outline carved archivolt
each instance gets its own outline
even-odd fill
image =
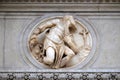
[[[64,15],[66,16],[51,18],[47,19],[43,21],[39,24],[37,26],[32,32],[29,38],[29,48],[32,54],[39,63],[42,63],[47,66],[51,68],[57,69],[60,68],[70,67],[77,64],[81,63],[88,55],[90,51],[92,46],[92,42],[91,35],[88,29],[80,22],[73,17],[74,16],[68,15]]]

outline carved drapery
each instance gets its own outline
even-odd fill
[[[105,16],[113,16],[118,15],[119,17],[120,7],[120,0],[0,0],[0,15],[4,17],[5,16],[9,17],[9,15],[12,16],[11,19],[15,15],[19,16],[22,14],[25,18],[26,14],[28,16],[37,16],[42,15],[38,13],[72,13],[81,13],[76,15],[80,15],[87,16],[96,15],[100,17],[100,15]],[[23,72],[17,71],[19,72],[5,71],[1,70],[0,75],[0,79],[21,79],[19,78],[26,79],[49,79],[47,78],[56,79],[110,79],[115,80],[120,79],[120,74],[119,72],[120,70],[118,70],[110,72],[110,70],[107,70],[107,72],[101,71],[103,72],[95,70],[95,72],[89,71],[91,72],[86,72],[82,71],[74,70],[76,72],[57,72],[53,71],[49,72],[45,71],[47,72],[38,71],[40,72]],[[16,16],[13,18],[15,19]],[[115,19],[116,20],[119,18]],[[18,4],[15,4],[16,3]],[[37,14],[34,14],[35,13]],[[5,21],[5,18],[4,19]],[[64,75],[66,76],[63,76]]]

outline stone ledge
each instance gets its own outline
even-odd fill
[[[36,3],[30,4],[20,4],[22,3],[14,4],[10,4],[12,3],[8,4],[3,3],[1,4],[0,5],[0,11],[4,11],[2,12],[9,11],[19,11],[23,12],[21,11],[28,12],[26,11],[33,12],[45,11],[56,12],[58,11],[67,12],[65,11],[69,12],[67,11],[72,12],[70,11],[76,12],[80,12],[78,11],[83,12],[95,12],[93,11],[99,12],[103,12],[101,11],[108,12],[106,11],[110,12],[108,11],[115,12],[119,12],[120,10],[120,5],[118,4],[88,4],[90,3],[84,4],[51,4],[53,3],[47,4],[34,4]]]
[[[120,3],[120,1],[118,0],[0,0],[1,3],[7,2],[8,3],[37,3],[35,2],[39,3],[37,2],[42,3]]]

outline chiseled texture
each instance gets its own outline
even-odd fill
[[[1,0],[0,5],[0,72],[4,71],[8,72],[9,71],[18,71],[18,72],[22,71],[24,72],[29,71],[34,72],[41,71],[44,69],[40,69],[34,66],[33,65],[26,57],[20,54],[24,52],[20,49],[19,45],[26,45],[21,43],[20,44],[21,36],[26,33],[24,31],[27,25],[28,26],[32,22],[39,17],[39,18],[45,15],[49,15],[53,14],[57,15],[62,14],[69,14],[74,15],[78,17],[83,18],[91,24],[92,24],[96,31],[95,33],[98,35],[98,43],[99,43],[94,55],[88,62],[88,63],[81,68],[76,70],[72,69],[76,72],[77,71],[81,71],[74,75],[85,78],[87,74],[88,78],[90,77],[88,74],[93,75],[92,77],[95,78],[101,78],[105,77],[109,79],[111,78],[114,79],[118,79],[120,74],[116,72],[120,72],[120,41],[120,13],[120,4],[119,0],[109,0],[111,1],[105,0],[100,0],[98,3],[98,0],[93,0],[90,2],[86,0],[86,2],[81,0],[78,2],[82,4],[75,3],[73,2],[78,0],[75,0],[71,2],[68,2],[72,4],[67,4],[67,0],[64,4],[64,2],[54,2],[59,4],[50,3],[48,4],[43,2],[42,0],[40,4],[38,4],[35,1],[33,4],[32,0],[28,1],[30,2],[25,2],[25,0],[21,2],[17,2],[21,0],[14,1],[16,0]],[[111,73],[99,74],[95,73],[81,74],[80,72],[87,72],[85,71],[96,72],[109,72]],[[5,75],[8,79],[10,75],[11,74],[3,73],[5,74],[0,73],[0,75],[4,77]],[[21,75],[25,75],[25,79],[32,75],[32,73],[30,73],[31,75],[22,73]],[[38,75],[39,78],[44,78],[43,72]],[[63,75],[67,76],[69,74],[64,72],[59,75],[64,77]],[[70,73],[68,77],[72,77]],[[28,29],[32,30],[32,27]],[[39,0],[34,0],[37,1]],[[7,1],[9,2],[4,2]],[[16,3],[18,4],[13,4]]]

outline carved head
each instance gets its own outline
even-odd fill
[[[73,17],[74,16],[67,15],[63,17],[63,22],[68,25],[69,29],[70,32],[73,33],[77,30],[76,25],[76,23]]]

